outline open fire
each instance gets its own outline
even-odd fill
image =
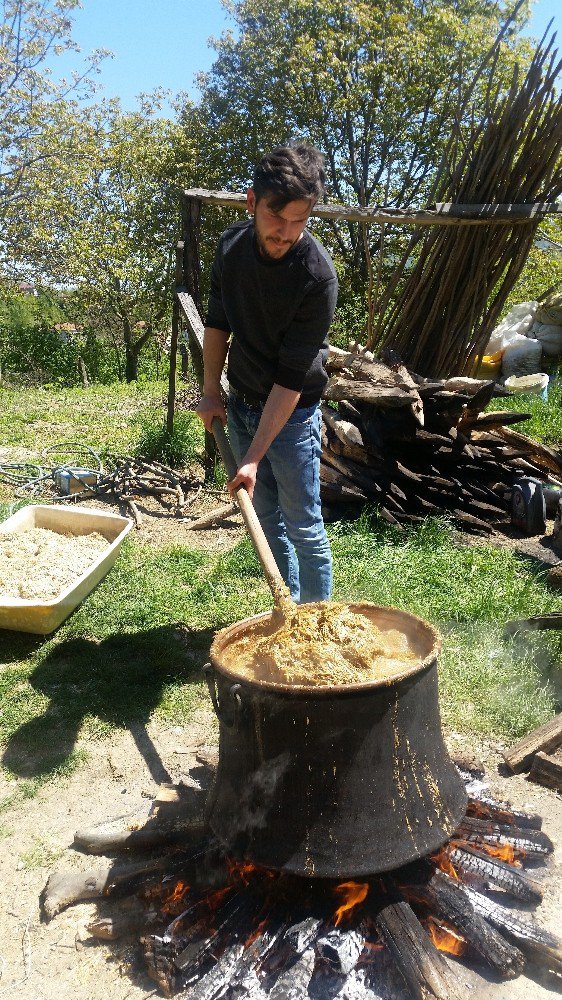
[[[389,983],[398,976],[412,997],[458,998],[455,964],[444,960],[443,955],[488,965],[499,978],[519,976],[528,960],[537,960],[562,973],[562,943],[540,929],[529,912],[543,899],[535,868],[552,852],[552,844],[541,830],[540,817],[511,811],[505,804],[471,795],[465,817],[444,848],[396,870],[361,880],[316,879],[228,859],[210,832],[201,829],[187,852],[184,842],[155,863],[111,869],[104,885],[89,896],[104,896],[132,918],[141,939],[147,968],[163,995],[188,1000],[284,1000],[290,998],[370,1000],[394,994]],[[44,896],[45,913],[51,916],[70,903],[89,897],[83,890],[65,893],[50,880]],[[89,926],[93,936],[113,938],[106,917]]]

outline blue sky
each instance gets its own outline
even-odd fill
[[[215,54],[208,44],[209,36],[217,36],[232,23],[218,0],[82,0],[83,7],[75,13],[73,36],[85,54],[99,47],[110,49],[114,55],[104,61],[98,80],[104,87],[99,93],[106,97],[120,96],[125,110],[133,109],[137,93],[163,87],[175,92],[185,90],[196,100],[198,91],[195,82],[195,74],[210,68]],[[541,36],[550,18],[554,17],[558,32],[558,42],[562,44],[562,6],[559,0],[536,0],[530,34]],[[77,65],[78,56],[53,61],[53,69],[61,68],[65,73]]]

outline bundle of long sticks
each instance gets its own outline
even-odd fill
[[[473,533],[492,534],[510,521],[511,491],[516,475],[533,475],[546,482],[562,485],[562,456],[509,427],[528,418],[528,414],[499,409],[483,413],[492,399],[510,394],[495,382],[460,377],[432,381],[406,369],[394,352],[386,352],[384,363],[366,351],[345,352],[332,347],[328,363],[331,374],[323,404],[323,447],[321,463],[321,495],[327,517],[354,512],[369,503],[377,504],[384,519],[395,524],[417,523],[426,515],[447,515],[458,526]]]
[[[453,372],[470,374],[481,356],[507,298],[524,265],[536,235],[538,220],[532,218],[524,223],[429,228],[415,231],[376,309],[380,318],[372,339],[379,350],[386,345],[398,351],[406,364],[421,374],[441,377]],[[498,71],[498,45],[493,49],[481,75],[480,86],[486,69],[488,79],[483,117],[469,128],[469,134],[452,134],[432,195],[437,203],[461,203],[475,206],[489,204],[532,204],[556,201],[562,192],[562,93],[556,91],[556,79],[562,66],[554,47],[554,35],[545,46],[539,45],[521,85],[516,65],[508,93],[504,94]],[[468,109],[459,107],[459,122]]]

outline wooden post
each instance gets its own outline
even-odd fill
[[[199,246],[202,201],[200,197],[187,195],[182,198],[182,227],[184,243],[183,270],[184,286],[194,303],[201,318],[203,318],[203,309],[201,299],[201,268]],[[217,456],[216,442],[213,435],[205,431],[205,453],[204,457],[205,481],[209,480],[216,464]],[[198,379],[202,388],[203,371],[202,366],[202,360],[197,349],[192,348],[191,355]]]
[[[201,301],[201,267],[199,247],[202,200],[197,197],[183,196],[182,201],[183,276],[183,283],[188,292],[195,303],[202,318],[203,312]]]
[[[178,242],[176,249],[175,288],[172,317],[172,326],[170,350],[170,360],[168,386],[167,412],[166,429],[169,435],[173,433],[176,386],[177,354],[180,323],[180,314],[177,291],[183,284],[183,274],[184,242]]]

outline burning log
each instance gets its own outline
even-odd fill
[[[540,887],[524,873],[515,869],[503,861],[480,852],[468,845],[462,847],[454,847],[447,852],[453,866],[460,875],[476,876],[480,881],[503,890],[509,895],[526,903],[539,903],[543,897]]]
[[[449,877],[445,872],[438,870],[432,874],[424,888],[428,900],[442,917],[452,925],[481,957],[504,978],[513,978],[520,974],[525,964],[524,956],[517,948],[507,942],[498,931],[491,927],[483,917],[476,913],[464,887]]]
[[[484,796],[480,797],[473,797],[469,795],[467,806],[467,815],[505,825],[516,826],[522,829],[531,829],[540,830],[542,826],[542,819],[539,815],[513,810],[508,804],[495,801]]]
[[[562,972],[562,942],[553,935],[541,928],[535,923],[495,903],[482,894],[466,886],[465,890],[471,901],[475,910],[502,932],[507,934],[516,942],[518,947],[533,960],[539,960],[555,971]]]
[[[509,846],[526,854],[545,857],[553,851],[553,843],[543,831],[532,831],[479,819],[475,817],[466,816],[455,833],[453,839],[459,838],[466,841],[492,845],[493,847]]]
[[[41,897],[42,910],[45,917],[51,919],[67,907],[79,902],[104,898],[120,890],[122,894],[134,893],[143,880],[161,881],[167,869],[167,864],[161,859],[153,862],[121,864],[110,863],[96,870],[70,873],[53,873],[49,878]]]
[[[120,897],[132,895],[140,889],[161,884],[166,876],[182,873],[187,876],[193,888],[203,885],[207,887],[227,880],[226,859],[206,843],[205,850],[191,854],[179,854],[145,862],[122,864],[110,863],[98,869],[81,872],[66,872],[52,873],[41,896],[41,905],[44,916],[49,920],[66,908],[78,902],[87,901],[116,896]]]
[[[374,918],[375,927],[392,955],[402,976],[416,1000],[427,1000],[431,998],[438,1000],[452,1000],[456,995],[451,982],[449,970],[443,957],[433,944],[427,932],[421,924],[408,903],[391,884],[390,880],[386,879],[384,884],[388,899]]]

